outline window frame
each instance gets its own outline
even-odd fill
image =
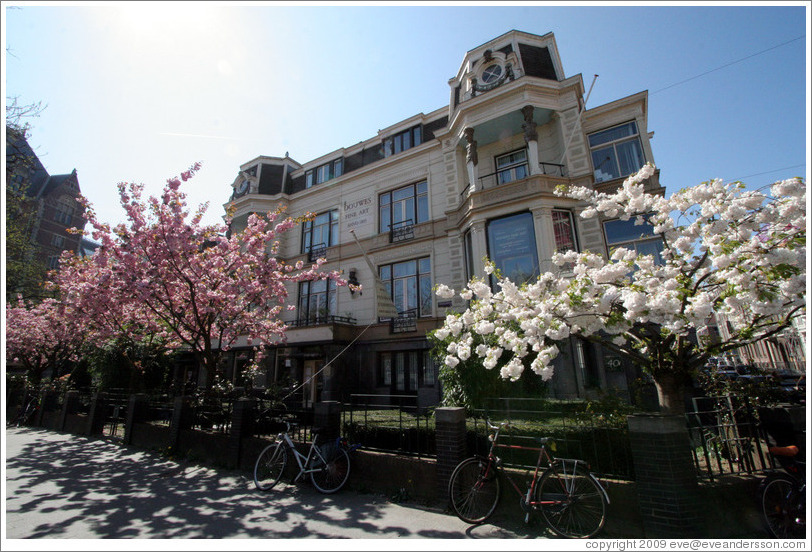
[[[384,139],[382,143],[383,144],[384,156],[386,158],[403,152],[423,144],[422,133],[422,124],[418,124],[402,131],[396,133]]]
[[[617,179],[624,178],[637,171],[646,164],[646,155],[641,138],[639,127],[636,120],[631,120],[619,124],[598,130],[587,135],[587,140],[590,152],[590,158],[593,170],[593,175],[596,183],[602,183],[611,181]],[[633,142],[636,142],[639,149],[640,161],[640,167],[633,169],[629,172],[624,172],[621,167],[620,157],[618,154],[618,146]],[[601,134],[627,126],[632,128],[632,133],[618,138],[608,139],[593,144],[593,138]],[[612,174],[615,175],[605,179],[598,177],[595,173],[600,169],[607,160],[611,160],[614,164]],[[595,155],[598,151],[607,149],[611,147],[613,155],[596,166]]]
[[[553,231],[554,249],[556,253],[564,253],[571,250],[576,252],[580,251],[579,243],[575,221],[575,217],[572,211],[568,209],[561,209],[555,208],[551,210],[553,227]],[[572,249],[567,248],[562,245],[559,245],[558,239],[557,224],[561,221],[556,221],[556,214],[562,214],[566,215],[569,222],[569,228],[571,233]]]
[[[379,233],[390,232],[394,224],[404,225],[407,221],[411,220],[414,226],[431,220],[430,205],[430,198],[427,178],[420,181],[393,189],[378,195],[378,221]],[[399,222],[393,222],[395,217],[395,204],[403,204],[412,200],[411,214],[406,214]],[[395,195],[411,188],[412,194],[396,200]],[[421,218],[421,205],[424,201],[425,212]],[[388,211],[385,218],[383,214],[385,207]],[[419,190],[422,186],[424,191]],[[388,219],[386,224],[384,218]]]
[[[309,324],[328,323],[329,317],[334,316],[337,309],[337,286],[334,280],[331,279],[300,282],[298,287],[297,310],[297,322],[302,323],[303,321]],[[324,295],[327,308],[327,312],[322,318],[317,311],[312,319],[310,312],[313,299]],[[313,286],[325,284],[325,291],[313,291]]]
[[[343,175],[343,157],[339,157],[328,162],[317,166],[311,169],[305,170],[305,184],[306,190],[317,185],[322,184]]]
[[[538,245],[536,241],[535,228],[536,224],[535,219],[530,211],[519,211],[487,220],[485,228],[485,236],[488,258],[492,260],[504,275],[509,278],[517,285],[522,283],[514,278],[512,274],[508,274],[504,267],[499,265],[504,261],[512,261],[516,262],[518,267],[521,262],[521,258],[529,255],[535,263],[533,271],[525,281],[529,281],[539,276],[541,270],[538,249]],[[520,251],[516,252],[510,251],[507,253],[515,253],[511,256],[505,255],[498,255],[494,249],[497,249],[495,242],[500,240],[493,236],[493,226],[508,219],[518,219],[520,216],[529,221],[529,238],[532,239],[532,245],[524,254]],[[495,278],[491,274],[491,285],[495,288],[496,282]],[[504,253],[503,249],[500,253]]]
[[[494,165],[497,184],[506,184],[527,178],[530,174],[529,169],[529,158],[527,148],[519,148],[519,149],[501,154],[494,157]],[[500,168],[500,159],[515,155],[521,152],[525,158],[521,161],[513,161]],[[516,170],[521,167],[524,167],[524,175],[520,176]],[[503,180],[503,173],[509,173],[510,179]]]
[[[432,272],[431,256],[423,256],[389,263],[378,266],[378,276],[399,314],[416,309],[416,318],[432,317],[433,313]],[[416,279],[413,286],[416,292],[416,307],[400,309],[404,306],[408,306],[409,302],[408,292],[410,284],[404,283],[403,288],[405,305],[398,305],[395,301],[395,281],[402,281],[406,282],[412,278]],[[396,277],[396,266],[406,265],[410,263],[415,263],[415,269],[414,273]],[[422,268],[423,262],[427,262],[427,271]],[[428,303],[426,310],[423,304],[424,300]],[[389,276],[384,276],[387,271]]]
[[[57,203],[53,219],[57,222],[67,226],[71,225],[74,212],[73,207],[64,198]]]
[[[339,229],[338,224],[339,218],[339,211],[337,208],[321,212],[316,215],[313,220],[305,221],[302,225],[302,232],[300,254],[309,254],[315,245],[320,245],[313,243],[313,237],[317,227],[316,222],[319,216],[328,215],[329,219],[327,223],[319,224],[319,228],[327,226],[328,230],[328,243],[324,245],[327,248],[337,245]],[[310,238],[308,244],[308,237]]]
[[[407,393],[417,393],[420,388],[437,388],[439,368],[432,356],[430,349],[411,349],[407,350],[383,351],[377,352],[376,377],[376,387],[386,387],[391,391]],[[402,356],[404,372],[402,380],[404,384],[400,386],[397,371],[398,356]],[[415,364],[407,366],[406,359],[412,356]],[[404,385],[407,381],[415,383],[414,387]]]
[[[635,225],[636,217],[631,217],[627,222],[619,218],[609,219],[602,222],[601,226],[607,250],[610,256],[615,248],[622,247],[628,249],[632,249],[639,254],[641,254],[640,250],[638,246],[644,244],[659,244],[655,258],[655,263],[659,264],[663,264],[662,252],[664,248],[663,238],[654,232],[654,227],[647,221],[642,225]],[[613,223],[621,222],[625,225],[630,225],[634,228],[638,228],[642,229],[647,227],[651,229],[650,233],[643,232],[640,236],[627,239],[614,240],[610,241],[607,225]],[[649,253],[641,253],[645,255]]]

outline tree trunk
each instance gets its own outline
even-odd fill
[[[657,390],[659,403],[662,412],[664,413],[680,415],[685,413],[685,387],[683,379],[672,373],[666,373],[655,376],[655,385]]]

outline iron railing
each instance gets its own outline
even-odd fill
[[[390,229],[390,243],[396,243],[409,240],[414,238],[414,221],[410,219],[391,224]]]
[[[370,450],[394,453],[399,455],[436,458],[435,422],[432,410],[418,407],[416,395],[368,394],[351,394],[349,403],[344,403],[342,407],[342,434],[352,442],[360,443],[365,450]]]
[[[514,444],[527,447],[529,442],[537,442],[540,437],[552,438],[551,452],[555,457],[579,459],[585,461],[596,476],[627,480],[634,480],[634,469],[628,427],[625,414],[596,414],[585,412],[585,401],[560,401],[532,398],[496,398],[488,401],[486,409],[476,410],[469,420],[469,452],[486,455],[489,449],[488,438],[489,431],[485,422],[486,417],[493,423],[508,422],[511,429],[500,436],[504,444]],[[505,449],[503,461],[505,465],[524,469],[535,465],[539,453],[518,449]]]
[[[712,480],[716,477],[725,475],[756,474],[775,469],[775,463],[769,452],[768,437],[763,428],[757,412],[747,401],[736,399],[730,396],[702,397],[693,399],[693,411],[686,413],[692,456],[697,474],[700,478]]]
[[[314,262],[320,258],[326,258],[327,249],[327,245],[324,243],[319,243],[321,244],[312,245],[308,252],[308,258],[309,262]]]
[[[357,321],[355,318],[346,316],[326,315],[316,315],[318,316],[303,318],[285,323],[289,327],[306,327],[310,326],[334,324],[355,325]]]

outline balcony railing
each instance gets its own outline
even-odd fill
[[[390,243],[396,243],[409,240],[414,238],[414,224],[412,219],[408,219],[406,220],[392,224],[390,230]]]
[[[412,309],[399,313],[399,316],[391,319],[391,333],[399,333],[412,332],[417,330],[417,309]]]
[[[314,262],[320,258],[326,258],[327,248],[326,244],[320,243],[321,244],[312,245],[308,253],[309,262]]]
[[[516,181],[522,180],[535,175],[527,175],[525,169],[525,177],[512,179],[507,182],[500,182],[499,175],[507,171],[503,169],[499,171],[478,177],[479,185],[479,190],[486,189]],[[565,165],[553,163],[539,162],[540,171],[538,174],[549,176],[566,177],[567,174]],[[465,196],[470,191],[470,183],[461,191],[461,196]],[[511,171],[517,167],[510,167]]]
[[[292,327],[308,327],[313,326],[337,324],[352,325],[356,325],[356,319],[351,317],[330,315],[323,315],[319,316],[311,317],[295,320],[287,323],[287,326]]]

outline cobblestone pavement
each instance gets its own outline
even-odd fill
[[[414,538],[435,539],[466,539],[489,538],[531,539],[539,537],[539,529],[518,524],[514,530],[507,523],[472,527],[440,510],[416,504],[392,504],[385,497],[346,490],[332,495],[321,495],[308,484],[284,485],[268,493],[257,492],[248,474],[185,463],[177,463],[156,454],[102,440],[37,429],[6,429],[5,518],[2,531],[5,550],[17,550],[12,539],[269,539],[308,539],[331,538],[370,539]],[[37,541],[36,550],[48,548],[48,541]],[[54,546],[63,549],[64,541],[55,541]],[[439,545],[454,548],[453,543]]]

